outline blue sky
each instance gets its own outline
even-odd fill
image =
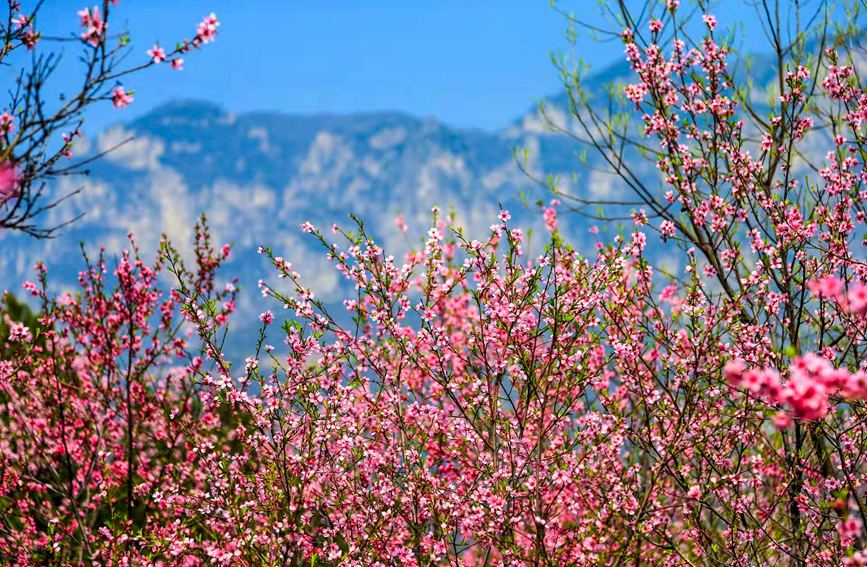
[[[183,73],[172,72],[165,66],[137,75],[125,85],[136,90],[135,103],[118,115],[103,112],[89,123],[91,129],[105,125],[100,122],[131,118],[178,97],[214,100],[231,111],[274,110],[297,113],[397,110],[420,116],[433,116],[453,126],[493,129],[506,125],[544,95],[556,92],[561,88],[549,54],[569,47],[564,37],[567,22],[544,0],[372,0],[298,0],[122,0],[115,13],[114,31],[127,23],[138,58],[156,39],[170,46],[175,39],[191,35],[196,23],[213,9],[222,22],[218,41],[189,56]],[[40,26],[46,29],[73,30],[77,25],[75,13],[82,2],[47,2]],[[622,47],[616,43],[599,44],[586,35],[579,35],[578,53],[598,69],[621,57]],[[597,0],[577,0],[565,6],[593,22],[602,22]],[[753,13],[737,0],[726,3],[725,16],[733,20],[747,18]],[[763,41],[760,33],[746,34],[751,48],[760,49]],[[67,66],[75,70],[75,51],[67,53]]]

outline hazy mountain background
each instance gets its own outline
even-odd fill
[[[535,232],[537,242],[546,237],[537,201],[548,201],[552,195],[522,172],[515,161],[514,150],[527,151],[529,170],[537,177],[556,176],[558,190],[590,199],[612,198],[626,194],[622,184],[604,169],[592,150],[586,165],[579,157],[582,145],[565,135],[550,131],[534,105],[505,127],[494,131],[455,129],[434,119],[389,112],[341,115],[297,115],[265,112],[234,114],[206,101],[181,101],[160,107],[132,122],[115,125],[77,145],[78,159],[109,149],[129,138],[134,138],[94,163],[89,176],[64,179],[60,192],[83,187],[82,193],[50,212],[44,220],[47,225],[84,213],[83,218],[62,231],[56,239],[39,241],[13,233],[0,233],[0,288],[20,292],[20,282],[31,277],[34,261],[45,260],[56,289],[72,288],[83,265],[80,243],[93,251],[102,244],[112,254],[128,245],[127,233],[133,231],[144,254],[151,258],[163,231],[177,244],[188,244],[195,219],[205,211],[218,242],[233,242],[236,251],[223,273],[226,279],[238,275],[247,292],[242,293],[238,321],[258,322],[248,314],[273,306],[260,298],[254,286],[259,278],[274,280],[274,273],[254,251],[260,245],[268,245],[294,265],[317,296],[328,301],[340,300],[346,292],[338,273],[326,264],[322,247],[298,228],[307,219],[326,231],[334,222],[347,227],[350,213],[358,215],[389,252],[398,257],[417,244],[428,228],[433,205],[455,212],[470,237],[480,237],[495,221],[500,204],[511,211],[516,225]],[[587,233],[594,221],[574,213],[563,218],[564,232],[579,249],[590,254],[595,238]],[[603,97],[605,84],[630,80],[628,66],[619,63],[589,77],[586,84],[594,96]],[[548,114],[563,126],[571,124],[564,93],[547,101]],[[659,183],[654,162],[638,158],[630,165],[652,184]],[[397,214],[403,214],[411,230],[403,235],[394,221]],[[763,73],[753,69],[749,74],[760,83]]]

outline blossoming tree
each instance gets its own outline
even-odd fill
[[[623,108],[633,107],[638,129],[591,99],[578,74],[563,69],[578,137],[593,147],[645,208],[631,212],[637,229],[632,242],[644,245],[643,231],[653,231],[687,257],[683,284],[682,323],[665,329],[656,325],[636,335],[646,344],[669,344],[671,328],[691,343],[694,325],[716,331],[696,361],[728,360],[724,371],[731,425],[718,428],[733,435],[714,450],[686,445],[659,450],[671,429],[654,440],[648,472],[674,483],[689,483],[689,474],[705,470],[706,480],[695,485],[690,532],[703,553],[760,563],[781,558],[796,564],[839,561],[838,551],[863,541],[862,400],[865,396],[864,358],[865,268],[862,241],[864,234],[863,106],[867,101],[858,74],[861,3],[822,4],[816,13],[803,13],[799,3],[756,2],[756,12],[773,50],[773,71],[767,85],[746,81],[742,57],[733,64],[729,45],[713,14],[701,15],[702,39],[695,40],[688,22],[690,9],[670,0],[652,10],[634,14],[622,2],[614,11],[625,28],[619,31],[634,80],[622,88]],[[650,157],[660,173],[661,188],[650,186],[637,176],[628,159],[639,151]],[[663,356],[660,360],[677,383],[717,376],[710,367],[698,372]],[[711,416],[678,417],[692,437],[728,413],[718,405]],[[862,552],[853,552],[850,561],[864,562]],[[834,18],[848,9],[846,22]],[[820,24],[799,29],[801,21]],[[702,397],[716,389],[711,381]]]
[[[219,285],[216,270],[232,249],[213,245],[203,225],[197,226],[193,266],[165,241],[157,265],[147,269],[134,250],[116,261],[112,290],[101,258],[82,273],[80,294],[49,299],[44,284],[25,284],[44,304],[38,326],[11,322],[0,368],[0,558],[21,563],[95,561],[137,563],[312,565],[585,565],[606,564],[867,565],[864,531],[867,373],[863,353],[867,323],[867,272],[859,248],[864,232],[864,132],[867,96],[859,81],[852,36],[819,35],[814,51],[781,45],[777,88],[767,118],[749,108],[712,14],[701,14],[701,41],[691,43],[678,1],[650,4],[640,19],[624,8],[622,38],[634,78],[621,92],[642,125],[642,142],[602,124],[603,118],[572,82],[574,120],[601,152],[620,136],[642,145],[660,170],[659,188],[639,186],[631,178],[624,155],[604,154],[646,207],[632,211],[633,234],[599,242],[597,255],[584,258],[563,239],[557,199],[540,211],[548,232],[544,249],[530,254],[526,236],[503,210],[482,239],[468,240],[453,219],[435,212],[425,240],[401,260],[379,247],[362,222],[324,232],[309,223],[301,225],[354,290],[334,312],[277,251],[262,247],[275,275],[258,284],[265,306],[247,360],[239,365],[223,351],[236,305],[235,281]],[[648,238],[654,230],[683,258],[683,271],[667,274],[650,261]],[[157,272],[173,274],[174,290],[160,295]],[[831,148],[817,159],[810,143]]]

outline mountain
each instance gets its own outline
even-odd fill
[[[58,223],[82,213],[84,217],[52,240],[38,241],[17,234],[0,233],[0,289],[20,290],[20,282],[32,276],[33,262],[44,259],[57,289],[71,288],[82,265],[80,242],[91,250],[100,244],[113,253],[128,245],[128,233],[133,231],[143,252],[152,254],[163,231],[176,243],[188,243],[193,222],[204,211],[218,242],[233,242],[236,250],[224,273],[227,278],[237,275],[249,291],[241,295],[240,311],[254,312],[264,309],[254,285],[259,278],[273,279],[273,271],[254,250],[265,244],[292,262],[318,297],[331,301],[344,297],[338,273],[325,262],[323,248],[298,228],[306,220],[326,229],[333,223],[350,226],[349,213],[357,214],[388,251],[397,257],[418,243],[426,231],[433,206],[454,211],[470,237],[480,237],[494,221],[499,207],[510,209],[516,225],[544,233],[536,200],[550,200],[551,194],[517,167],[515,149],[526,150],[527,168],[535,177],[555,176],[558,190],[590,199],[612,198],[626,193],[621,183],[601,170],[599,158],[590,151],[588,166],[579,159],[580,144],[568,136],[549,131],[535,106],[500,131],[454,129],[432,118],[424,119],[393,112],[340,115],[297,115],[269,112],[234,114],[205,101],[180,101],[160,107],[132,122],[113,126],[75,148],[82,159],[122,144],[92,165],[89,176],[63,179],[56,189],[61,192],[84,188],[79,195],[48,213],[45,224]],[[562,223],[575,245],[587,253],[593,248],[586,229],[594,222],[575,214]],[[587,78],[588,89],[602,97],[605,85],[629,76],[628,66],[619,63]],[[564,93],[550,98],[547,107],[556,122],[570,126]],[[654,162],[638,158],[629,165],[649,183],[658,183]],[[404,235],[394,221],[402,213],[411,229]]]
[[[0,231],[0,289],[18,290],[37,259],[46,260],[60,286],[71,284],[82,265],[79,243],[115,251],[127,245],[127,232],[135,232],[143,251],[154,251],[161,231],[177,242],[188,242],[191,226],[200,213],[206,212],[218,239],[235,242],[237,252],[227,269],[252,282],[271,273],[252,250],[265,243],[289,259],[322,295],[340,296],[334,270],[322,269],[322,251],[297,229],[307,219],[318,225],[347,224],[350,211],[365,220],[367,226],[396,256],[416,244],[425,231],[433,205],[456,211],[460,223],[480,234],[493,222],[500,205],[510,210],[518,226],[541,228],[537,200],[549,200],[552,195],[518,168],[514,152],[525,149],[531,174],[540,179],[552,174],[560,191],[592,200],[627,196],[627,191],[591,148],[584,163],[579,155],[588,150],[570,136],[550,131],[536,106],[517,116],[513,122],[497,131],[452,128],[434,119],[389,112],[342,115],[296,115],[272,112],[231,113],[207,101],[178,101],[156,109],[134,121],[113,126],[93,137],[76,142],[76,159],[85,159],[124,143],[91,166],[89,177],[65,178],[54,189],[59,195],[82,188],[82,193],[47,213],[42,224],[52,226],[84,213],[84,217],[52,240],[38,242],[20,234]],[[775,98],[776,60],[765,53],[730,61],[735,75],[748,82],[750,96],[762,112],[762,102]],[[634,80],[628,64],[622,61],[591,73],[583,82],[593,99],[607,103],[607,85]],[[565,91],[548,98],[545,107],[556,123],[575,131]],[[594,222],[575,214],[563,223],[578,248],[590,252],[586,229]],[[651,187],[659,183],[654,162],[637,155],[629,157],[629,166]],[[408,235],[401,234],[393,220],[402,213],[411,229]],[[821,47],[810,37],[805,49],[813,53]],[[859,59],[857,67],[867,69],[867,63]]]
[[[47,214],[44,224],[58,223],[81,213],[85,216],[52,240],[38,241],[13,233],[0,233],[0,289],[20,290],[20,281],[32,276],[32,264],[38,259],[45,260],[59,287],[70,286],[83,264],[78,246],[83,242],[90,249],[102,244],[111,252],[125,247],[128,232],[134,232],[143,251],[154,251],[161,231],[177,242],[188,242],[191,224],[204,211],[218,239],[236,244],[236,254],[226,273],[240,274],[248,285],[271,274],[254,250],[265,243],[293,262],[321,296],[339,295],[337,273],[323,266],[320,247],[297,229],[304,220],[327,228],[334,222],[347,226],[349,212],[357,214],[388,249],[400,253],[415,245],[424,234],[434,205],[455,211],[462,224],[480,235],[494,222],[500,205],[511,210],[518,224],[539,230],[542,224],[535,201],[551,196],[520,170],[515,161],[514,148],[527,148],[530,168],[535,174],[559,174],[565,190],[575,183],[569,176],[581,167],[573,140],[545,131],[535,108],[497,132],[452,128],[432,118],[424,119],[394,112],[342,115],[298,115],[263,112],[233,114],[205,101],[179,101],[159,108],[131,122],[114,126],[77,146],[77,155],[85,158],[131,139],[93,164],[87,177],[63,178],[56,189],[61,192],[84,188],[80,194]],[[596,194],[607,191],[612,183],[593,174],[579,181]],[[405,236],[394,223],[396,215],[403,214],[412,230]]]

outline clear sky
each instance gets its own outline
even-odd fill
[[[96,120],[128,119],[175,98],[198,98],[212,100],[233,111],[274,110],[297,113],[399,110],[421,116],[434,116],[450,125],[491,129],[504,126],[544,96],[561,88],[549,54],[568,48],[564,36],[566,21],[542,0],[123,0],[115,10],[113,32],[126,22],[132,34],[134,57],[142,57],[155,39],[171,46],[178,37],[191,36],[196,23],[213,9],[222,22],[217,42],[189,55],[184,72],[174,72],[163,66],[135,76],[126,86],[136,90],[135,103],[118,115],[101,112]],[[45,3],[41,28],[77,30],[76,10],[89,2],[62,0]],[[578,53],[598,69],[620,57],[623,49],[618,43],[600,44],[585,34],[579,36]],[[591,21],[602,22],[598,0],[574,0],[566,7]],[[721,20],[749,19],[753,13],[738,0],[727,2]],[[751,33],[746,39],[760,50],[763,42],[760,33]],[[71,47],[65,63],[74,65],[75,52]],[[105,125],[91,121],[90,129]]]

